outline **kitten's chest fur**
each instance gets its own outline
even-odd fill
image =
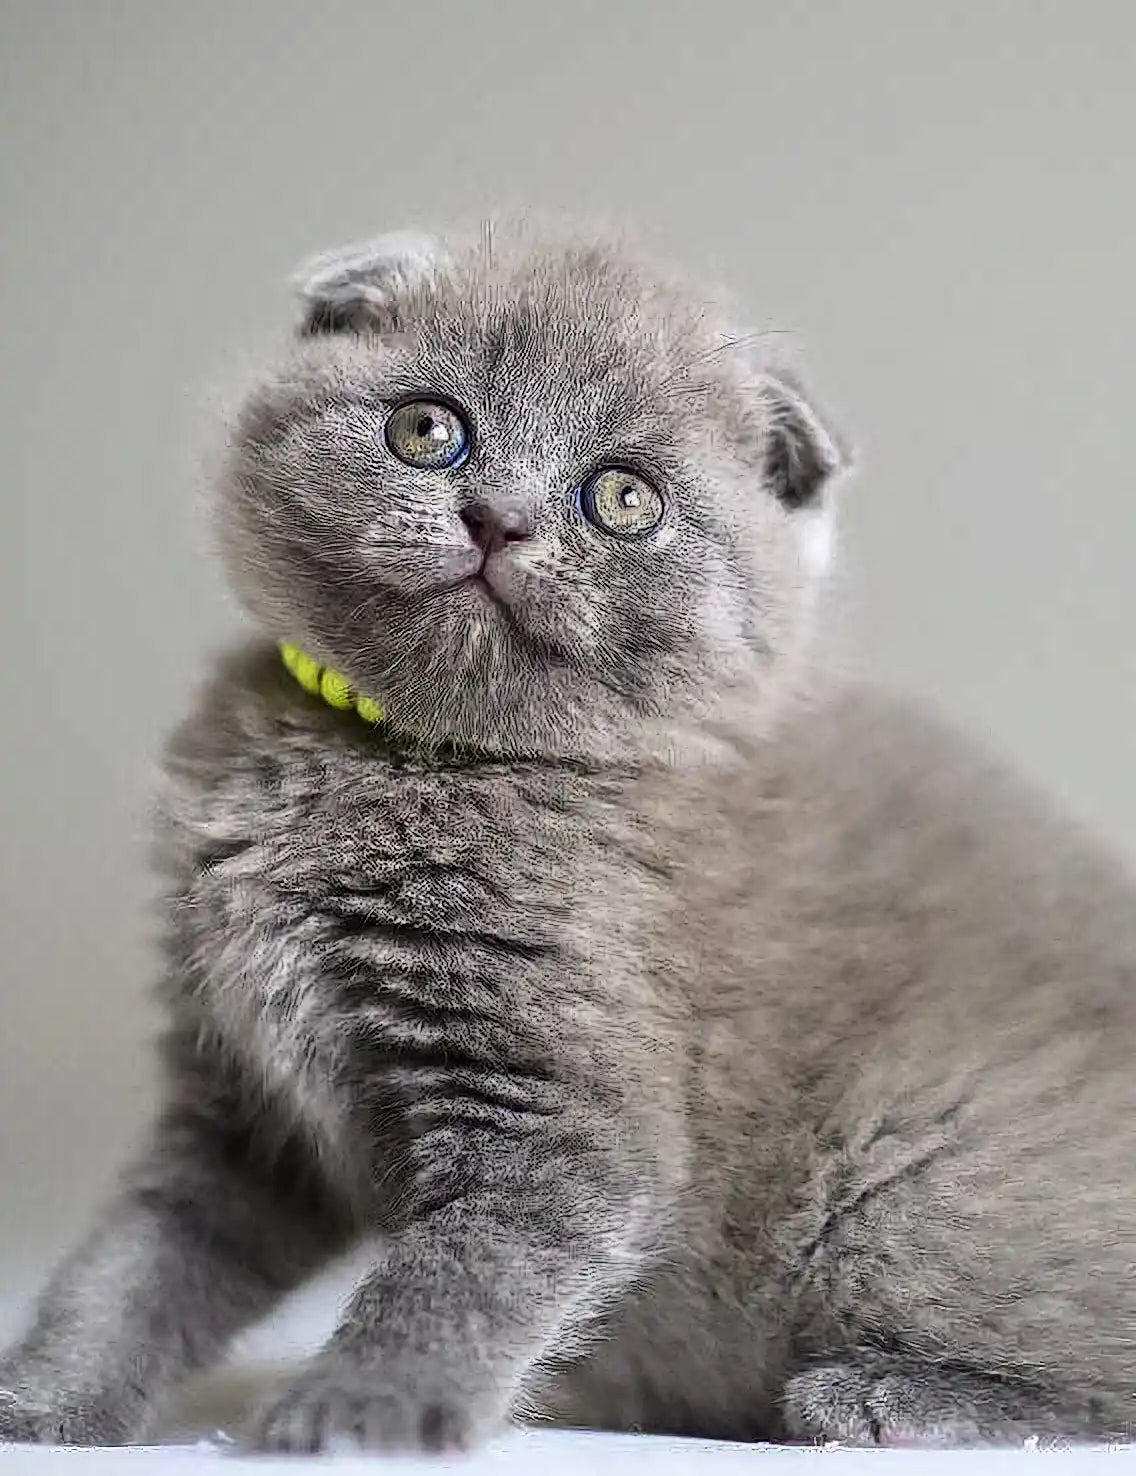
[[[617,838],[624,781],[562,765],[433,761],[396,752],[346,719],[302,705],[298,722],[282,721],[272,680],[264,690],[219,689],[174,745],[167,796],[167,869],[172,872],[171,941],[178,973],[192,984],[174,1003],[195,1017],[291,1124],[302,1126],[328,1164],[371,1179],[390,1165],[363,1160],[378,1151],[408,1167],[420,1129],[450,1119],[554,1111],[584,1072],[594,1079],[614,1070],[622,1033],[649,985],[636,941],[654,884]],[[437,1132],[431,1134],[431,1163],[411,1166],[418,1181],[445,1172]]]

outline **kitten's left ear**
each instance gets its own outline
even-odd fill
[[[768,487],[789,510],[819,506],[828,485],[849,467],[850,457],[806,398],[802,388],[785,374],[764,376],[759,393],[766,415],[765,468]]]
[[[431,236],[409,231],[391,233],[311,258],[297,273],[293,281],[304,303],[303,334],[396,330],[399,325],[399,301],[407,292],[429,280],[446,255],[438,241]]]

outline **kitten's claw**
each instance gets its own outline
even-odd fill
[[[470,1450],[492,1432],[492,1422],[480,1419],[462,1402],[399,1392],[383,1387],[381,1376],[372,1381],[356,1370],[341,1372],[314,1370],[302,1376],[261,1411],[245,1444],[257,1451],[295,1454],[357,1450],[396,1452],[456,1453]]]

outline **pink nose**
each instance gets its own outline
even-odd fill
[[[477,502],[462,508],[459,515],[475,545],[488,555],[511,543],[521,542],[531,537],[533,530],[531,513],[525,506],[515,504],[493,505],[483,502]]]

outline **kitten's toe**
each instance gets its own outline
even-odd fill
[[[781,1402],[786,1430],[792,1439],[865,1445],[951,1447],[1019,1444],[1032,1435],[1056,1436],[1063,1433],[1058,1419],[1042,1397],[983,1376],[882,1358],[821,1365],[796,1375],[787,1385]]]
[[[338,1374],[314,1371],[302,1377],[258,1415],[247,1443],[256,1451],[286,1453],[312,1453],[354,1449],[393,1452],[458,1452],[470,1450],[493,1431],[461,1401],[393,1391],[377,1376],[373,1383],[357,1372]]]
[[[94,1399],[47,1398],[21,1389],[15,1379],[4,1382],[0,1372],[0,1442],[84,1446],[117,1445],[125,1443],[128,1437],[125,1420],[113,1409]]]
[[[41,1433],[41,1423],[34,1411],[26,1407],[10,1389],[0,1388],[0,1441],[20,1443],[39,1443],[50,1440],[50,1436]]]

